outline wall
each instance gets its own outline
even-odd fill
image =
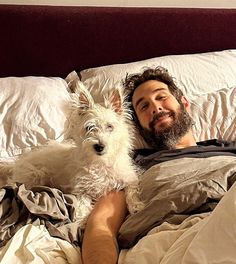
[[[166,7],[204,7],[223,8],[221,7],[230,8],[236,8],[236,0],[207,0],[209,1],[201,0],[16,0],[8,1],[0,0],[0,4],[22,4],[45,5],[66,5],[89,6],[133,6]]]

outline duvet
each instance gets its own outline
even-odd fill
[[[143,210],[133,215],[128,215],[120,230],[118,239],[121,250],[119,258],[119,264],[126,263],[175,263],[235,263],[236,256],[234,252],[236,245],[236,184],[234,184],[236,176],[236,156],[215,156],[206,158],[190,158],[186,157],[152,165],[141,177],[141,196],[146,205]],[[27,190],[24,185],[16,184],[3,187],[0,192],[0,211],[1,219],[0,240],[1,244],[0,263],[80,263],[80,253],[81,231],[74,220],[74,210],[75,196],[67,194],[63,194],[59,190],[42,186],[38,186],[31,190]],[[215,262],[221,258],[222,262]]]
[[[121,227],[119,237],[119,244],[124,248],[133,246],[138,240],[149,232],[153,227],[158,226],[164,222],[175,224],[179,224],[186,218],[191,215],[212,211],[220,200],[230,187],[236,178],[236,156],[214,156],[206,158],[187,158],[176,159],[151,166],[142,176],[140,183],[141,185],[141,197],[147,206],[143,210],[133,215],[129,216]]]

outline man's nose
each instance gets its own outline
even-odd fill
[[[153,115],[158,113],[162,111],[163,111],[163,110],[162,106],[156,103],[152,103],[151,108],[151,114]]]

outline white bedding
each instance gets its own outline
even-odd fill
[[[96,96],[102,95],[102,91],[111,89],[116,85],[120,85],[120,81],[125,77],[126,73],[133,73],[141,70],[145,66],[154,66],[161,65],[168,68],[191,102],[192,115],[195,122],[193,130],[197,140],[205,140],[215,137],[227,140],[236,140],[236,50],[190,55],[169,56],[121,65],[114,65],[81,71],[82,81],[89,86]],[[190,216],[179,225],[175,225],[165,222],[149,231],[133,248],[121,250],[118,264],[167,264],[180,263],[185,264],[236,263],[236,184],[234,184],[221,200],[212,213],[206,213]],[[69,98],[68,87],[78,75],[71,72],[66,81],[60,78],[33,77],[15,78],[0,78],[0,101],[2,109],[0,116],[0,160],[5,161],[14,158],[18,155],[39,145],[45,143],[48,139],[63,140],[67,127],[67,119],[68,109],[66,108]],[[0,249],[0,263],[6,264],[47,263],[64,263],[81,264],[80,249],[65,240],[51,236],[44,225],[37,225],[28,224],[19,229],[9,242]],[[137,148],[144,145],[137,136]]]
[[[227,264],[236,263],[236,220],[236,182],[222,199],[212,213],[207,213],[196,216],[191,216],[184,221],[179,225],[173,225],[165,223],[153,229],[132,248],[128,250],[122,250],[120,254],[119,264],[171,264],[175,263],[188,264],[196,264],[223,263]]]
[[[64,264],[68,263],[71,264],[78,264],[82,263],[80,256],[80,249],[72,246],[70,243],[64,240],[50,236],[46,228],[42,225],[36,226],[29,224],[22,227],[6,245],[0,249],[0,263],[9,264],[25,264],[29,263],[46,264],[53,264],[51,263]]]
[[[64,240],[50,236],[50,235],[44,225],[35,226],[30,224],[22,227],[6,245],[0,249],[0,263],[9,264],[25,264],[29,263],[42,264],[79,264],[83,262],[81,262],[80,251],[79,247],[74,247],[68,242]]]
[[[118,264],[171,264],[176,263],[189,264],[187,263],[196,264],[223,263],[235,263],[236,255],[236,220],[236,183],[231,188],[225,195],[212,213],[204,213],[200,215],[191,216],[184,221],[179,225],[174,225],[166,223],[154,228],[132,248],[128,250],[121,250]],[[29,263],[46,264],[52,263],[59,264],[67,263],[72,264],[81,264],[80,249],[61,239],[51,237],[44,226],[25,225],[15,235],[0,251],[0,263],[9,264],[25,264]]]
[[[178,87],[182,90],[184,94],[190,101],[191,113],[194,123],[193,131],[196,141],[200,141],[215,138],[229,140],[236,140],[236,113],[235,109],[236,103],[236,49],[231,50],[224,50],[216,52],[201,53],[197,54],[175,55],[152,58],[146,60],[122,64],[118,64],[103,66],[95,68],[86,69],[80,72],[82,81],[91,91],[97,101],[102,101],[103,93],[111,91],[115,87],[120,87],[127,74],[132,74],[141,72],[147,67],[154,67],[161,66],[167,68],[170,74],[174,79]],[[67,80],[73,87],[73,81],[79,78],[75,71],[67,75]],[[141,149],[145,145],[141,137],[137,135],[134,146]]]

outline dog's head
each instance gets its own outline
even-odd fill
[[[131,147],[132,128],[129,124],[128,120],[130,116],[124,101],[124,97],[120,90],[114,89],[111,93],[104,96],[104,101],[102,104],[96,103],[88,90],[81,82],[78,82],[75,92],[73,95],[72,112],[70,120],[70,134],[81,151],[82,155],[93,160],[96,159],[114,159],[126,152],[125,154],[130,151]]]

